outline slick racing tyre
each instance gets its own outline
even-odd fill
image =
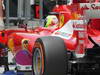
[[[60,38],[59,37],[47,36],[48,37],[44,37],[37,39],[37,41],[35,43],[33,51],[32,65],[33,71],[33,75],[65,75],[66,73],[67,68],[65,67],[67,67],[66,60],[66,49],[64,43],[64,41]]]

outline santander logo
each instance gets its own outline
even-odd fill
[[[85,9],[86,10],[91,9],[95,10],[93,9],[100,9],[100,3],[80,3],[80,8],[84,10]]]

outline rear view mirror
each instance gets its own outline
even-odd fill
[[[18,28],[27,28],[27,25],[25,24],[20,24],[19,23]]]
[[[27,24],[20,24],[19,23],[18,28],[24,28],[26,32],[27,30]]]

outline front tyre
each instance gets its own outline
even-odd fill
[[[48,36],[46,37],[38,38],[35,43],[33,51],[32,65],[33,71],[33,75],[65,75],[67,70],[66,56],[67,58],[66,49],[64,43],[64,42],[61,38],[52,36]]]

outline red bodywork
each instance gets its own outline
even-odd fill
[[[52,29],[48,28],[41,27],[37,28],[33,30],[30,29],[26,31],[24,30],[9,30],[1,31],[0,34],[0,42],[5,44],[5,45],[9,46],[9,43],[12,43],[13,45],[12,51],[15,55],[18,51],[23,50],[22,43],[23,40],[27,39],[28,41],[28,49],[27,49],[30,53],[32,56],[32,52],[34,45],[34,44],[37,38],[45,36],[52,36],[53,33],[57,30],[62,29],[60,28]],[[63,14],[65,19],[64,20],[64,24],[71,19],[73,20],[75,19],[79,19],[79,17],[73,17],[73,15],[78,14],[79,14],[79,11],[77,11],[78,9],[78,5],[66,6],[68,5],[63,5],[55,7],[53,11],[55,11]],[[88,29],[87,34],[90,36],[98,43],[100,42],[100,26],[98,22],[100,21],[100,20],[95,20],[95,22],[91,22],[91,25],[88,26]],[[63,38],[64,41],[67,48],[66,51],[67,49],[71,51],[75,51],[77,46],[78,46],[78,35],[76,31],[73,31],[73,34],[71,34],[71,37],[67,39],[68,38]],[[86,44],[85,48],[92,48],[93,46],[93,45],[88,39],[84,38],[85,41],[86,39],[85,46]],[[6,34],[5,35],[4,37],[1,36],[2,32]],[[70,36],[70,34],[67,34],[67,36]],[[9,40],[12,40],[12,42],[9,42]],[[82,53],[84,52],[79,51]],[[74,7],[76,6],[77,8]],[[95,23],[95,27],[94,25]],[[55,35],[57,35],[56,33]]]

